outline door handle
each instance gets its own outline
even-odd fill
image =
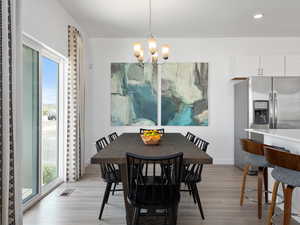
[[[277,128],[278,120],[278,103],[277,94],[278,93],[274,92],[274,128]]]
[[[273,116],[273,106],[274,108],[273,101],[273,97],[272,93],[269,93],[269,105],[270,103],[269,110],[269,128],[274,128],[273,125],[274,127]]]

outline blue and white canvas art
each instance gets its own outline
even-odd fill
[[[167,63],[162,65],[161,70],[161,125],[178,126],[208,126],[208,63]]]
[[[157,65],[133,63],[111,63],[111,126],[150,126],[157,125],[157,101],[158,73]]]

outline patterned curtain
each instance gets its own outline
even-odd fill
[[[19,198],[19,194],[16,190],[17,170],[16,156],[17,152],[16,147],[16,141],[15,137],[16,133],[16,125],[15,120],[16,116],[16,75],[19,70],[17,70],[17,56],[19,49],[17,46],[19,45],[19,37],[16,36],[20,34],[17,25],[17,0],[1,0],[0,4],[1,20],[0,40],[1,44],[0,51],[0,175],[0,220],[1,224],[14,225],[19,225],[21,222],[20,218],[21,214],[20,208],[21,202],[18,201]]]
[[[68,29],[68,70],[67,93],[67,118],[66,141],[66,174],[65,178],[67,182],[74,182],[78,180],[82,174],[83,160],[84,133],[85,117],[84,119],[85,97],[85,82],[84,75],[82,67],[83,63],[83,44],[82,39],[79,32],[75,27],[69,26]]]

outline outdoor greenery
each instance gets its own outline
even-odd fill
[[[57,170],[55,165],[45,164],[43,167],[43,184],[47,184],[49,183],[57,177]]]

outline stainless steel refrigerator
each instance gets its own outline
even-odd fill
[[[235,165],[240,168],[244,168],[243,153],[240,143],[240,138],[249,138],[248,132],[244,132],[246,128],[271,129],[300,129],[300,77],[253,77],[248,80],[242,81],[235,84],[235,119],[234,123],[235,129]],[[263,142],[263,137],[260,135],[251,134],[251,138]]]

